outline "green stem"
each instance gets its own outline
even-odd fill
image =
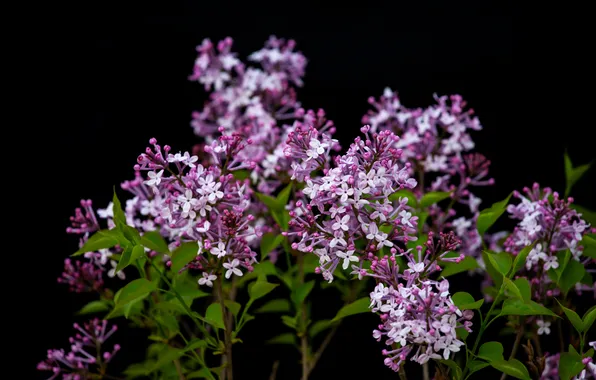
[[[195,323],[200,330],[206,335],[209,335],[205,328],[195,316],[194,316],[192,311],[178,292],[173,288],[172,284],[167,277],[155,264],[152,260],[148,260],[153,268],[159,273],[160,277],[168,286],[179,301],[187,313]]]
[[[474,343],[473,347],[471,351],[472,355],[475,355],[477,350],[483,334],[485,330],[492,322],[498,318],[498,316],[490,319],[491,314],[498,302],[504,290],[504,284],[501,284],[499,291],[492,304],[488,312],[486,317],[483,321],[481,325]],[[462,376],[464,379],[469,371],[469,366],[467,361],[466,366]]]
[[[232,328],[231,323],[227,323],[230,321],[228,317],[229,312],[225,306],[225,297],[223,289],[223,278],[219,277],[221,278],[216,281],[218,285],[218,296],[222,312],[222,318],[224,322],[224,337],[225,355],[222,355],[222,364],[226,364],[224,370],[222,374],[222,380],[233,380],[232,347],[232,338],[231,336],[232,332]]]

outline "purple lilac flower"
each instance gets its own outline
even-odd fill
[[[244,167],[237,154],[248,145],[239,135],[221,135],[206,147],[206,152],[210,154],[215,164],[208,167],[197,164],[198,158],[187,153],[171,154],[169,146],[161,147],[154,138],[150,140],[151,147],[147,148],[145,153],[139,156],[135,171],[147,171],[147,176],[143,182],[146,190],[131,209],[138,208],[139,200],[150,208],[147,213],[153,216],[152,227],[158,229],[173,249],[184,242],[193,242],[197,244],[197,257],[188,267],[203,271],[201,285],[211,286],[217,275],[225,270],[225,277],[229,279],[232,274],[239,276],[243,275],[242,269],[252,271],[256,255],[246,239],[263,233],[253,226],[254,216],[247,212],[251,204],[252,191],[245,180],[236,180],[232,172]],[[126,187],[140,189],[140,180],[133,185],[129,183]],[[143,177],[138,173],[136,178]]]
[[[558,369],[559,367],[560,354],[551,355],[547,354],[545,362],[545,366],[543,371],[540,377],[540,380],[559,380],[560,378]],[[593,358],[587,357],[582,360],[585,367],[578,375],[573,377],[571,380],[591,380],[596,379],[596,365]],[[591,342],[590,345],[594,346],[596,342]]]
[[[293,130],[313,128],[318,131],[323,149],[340,149],[337,141],[329,141],[328,137],[336,131],[332,122],[326,119],[324,111],[304,111],[296,99],[295,87],[301,86],[306,60],[302,53],[294,52],[295,42],[271,37],[267,42],[264,48],[250,55],[249,60],[259,63],[261,67],[248,67],[237,59],[235,54],[230,52],[233,39],[227,38],[217,44],[217,48],[207,39],[198,47],[199,55],[195,64],[194,72],[190,79],[205,84],[205,89],[211,91],[209,100],[200,111],[194,112],[191,124],[196,134],[205,140],[205,144],[209,145],[223,134],[236,134],[242,137],[248,144],[243,150],[238,152],[238,161],[247,165],[244,169],[249,170],[251,182],[259,192],[271,194],[283,183],[287,183],[291,175],[293,158],[285,154],[287,137]],[[320,145],[313,152],[319,151]]]
[[[380,312],[382,323],[373,332],[373,336],[378,342],[385,338],[385,344],[393,348],[383,350],[383,355],[387,356],[384,363],[397,372],[409,355],[414,354],[410,359],[422,365],[432,359],[448,359],[452,353],[459,352],[464,343],[456,337],[456,328],[464,328],[469,331],[473,312],[469,310],[463,312],[454,305],[449,294],[449,283],[446,279],[440,282],[427,280],[416,284],[405,285],[400,283],[396,289],[391,285],[387,288],[381,281],[371,294],[371,307],[374,312]]]
[[[379,99],[369,98],[369,103],[375,108],[363,117],[363,123],[371,124],[371,132],[389,130],[402,137],[394,146],[404,150],[399,161],[410,164],[411,174],[416,176],[420,186],[413,191],[419,195],[433,191],[441,191],[452,192],[450,205],[445,210],[438,205],[431,206],[424,231],[446,232],[453,229],[462,240],[460,252],[478,258],[482,267],[481,255],[482,239],[476,229],[476,219],[481,201],[471,190],[472,186],[494,185],[494,180],[488,177],[489,161],[480,153],[469,153],[475,146],[469,132],[483,129],[477,117],[473,117],[473,110],[465,110],[466,102],[458,95],[435,97],[437,104],[424,108],[410,109],[403,106],[398,97],[397,93],[387,88]],[[457,213],[452,207],[458,203],[470,211]]]
[[[48,380],[54,379],[60,376],[64,379],[69,380],[80,380],[89,378],[93,374],[99,374],[99,371],[105,371],[106,366],[120,349],[118,344],[114,345],[111,351],[107,350],[103,347],[105,342],[118,329],[115,325],[108,329],[107,321],[98,319],[94,319],[81,326],[75,323],[74,327],[77,332],[73,337],[69,338],[70,346],[70,351],[67,352],[63,349],[52,349],[48,351],[46,360],[42,361],[37,365],[37,369],[41,371],[51,371],[53,374]]]
[[[581,218],[581,214],[571,207],[573,198],[561,199],[558,193],[553,191],[549,188],[542,188],[536,183],[530,188],[523,188],[523,194],[515,191],[513,196],[521,201],[516,205],[509,205],[507,210],[512,218],[520,221],[511,234],[504,242],[504,249],[515,255],[526,246],[534,245],[527,257],[525,267],[526,273],[531,280],[533,296],[536,300],[544,302],[553,295],[558,295],[560,291],[555,287],[548,275],[548,270],[559,268],[557,253],[569,250],[572,259],[581,263],[590,274],[596,271],[590,264],[595,263],[592,258],[583,256],[583,247],[579,244],[584,235],[591,231],[590,226]],[[575,286],[577,291],[587,290],[592,291],[596,288],[596,284],[588,285],[579,283]]]
[[[65,259],[64,264],[64,271],[58,281],[60,283],[67,284],[71,292],[79,293],[96,291],[100,292],[103,288],[104,283],[103,278],[104,268],[100,266],[94,261],[85,262],[79,261],[72,262],[71,259]]]

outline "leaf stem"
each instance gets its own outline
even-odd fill
[[[222,355],[222,364],[226,364],[224,370],[222,373],[222,380],[233,380],[232,347],[232,336],[231,338],[232,330],[231,321],[228,316],[229,312],[225,306],[225,297],[223,289],[223,280],[220,275],[220,277],[217,281],[218,292],[218,296],[222,312],[222,319],[223,319],[225,328],[224,333],[224,337],[225,355]]]
[[[516,335],[516,336],[509,359],[510,360],[515,358],[518,349],[525,331],[524,328],[523,321],[522,324],[519,329]],[[500,379],[500,380],[504,380],[507,378],[507,374],[503,373]]]

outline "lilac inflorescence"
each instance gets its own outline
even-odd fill
[[[37,369],[41,371],[50,371],[54,374],[47,380],[55,379],[62,375],[62,379],[71,380],[81,380],[90,378],[94,374],[99,375],[98,371],[100,368],[104,371],[106,366],[120,349],[120,345],[115,344],[111,350],[105,350],[104,344],[118,328],[114,324],[110,329],[106,320],[93,319],[82,326],[75,323],[74,327],[77,332],[73,337],[69,338],[70,345],[70,351],[67,352],[63,349],[52,349],[48,351],[46,360],[42,361],[37,365]]]

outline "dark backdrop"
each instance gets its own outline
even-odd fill
[[[594,140],[584,136],[594,128],[591,116],[593,95],[583,95],[594,80],[579,24],[570,29],[552,26],[548,21],[522,32],[533,17],[522,20],[514,32],[514,8],[506,2],[438,3],[400,2],[365,9],[311,7],[294,2],[263,6],[206,5],[199,1],[183,2],[109,4],[104,2],[60,10],[48,31],[52,37],[49,50],[53,96],[36,101],[54,105],[42,122],[51,125],[51,136],[45,143],[59,169],[47,173],[49,181],[60,186],[46,206],[45,236],[48,248],[35,259],[34,269],[38,300],[35,309],[44,311],[43,318],[28,328],[35,338],[29,348],[28,365],[31,369],[49,347],[64,347],[71,331],[72,313],[84,304],[83,298],[68,293],[55,280],[62,270],[62,259],[76,249],[76,240],[63,232],[80,198],[90,198],[103,207],[110,199],[112,186],[132,177],[135,160],[151,136],[180,150],[190,149],[196,140],[189,125],[190,113],[200,107],[206,96],[200,84],[187,82],[196,54],[195,48],[206,36],[215,41],[229,35],[235,39],[234,49],[242,57],[260,48],[270,34],[294,39],[309,61],[304,86],[298,97],[306,108],[323,108],[338,127],[340,139],[345,143],[356,135],[370,95],[379,96],[386,85],[399,91],[402,102],[409,107],[430,105],[433,94],[461,93],[480,118],[485,130],[474,134],[478,150],[493,160],[492,173],[498,185],[483,193],[485,206],[534,181],[563,190],[564,184],[562,153],[566,147],[575,163],[584,163],[594,158]],[[381,346],[370,337],[375,318],[364,316],[348,320],[312,375],[313,379],[370,377],[394,379],[396,375],[382,366]],[[290,349],[264,346],[258,341],[276,332],[271,321],[250,326],[244,345],[238,347],[235,356],[239,379],[266,379],[275,354],[285,359],[277,379],[292,379],[298,376],[297,354]],[[142,358],[143,339],[139,334],[119,332],[116,338],[123,347],[116,365]],[[594,210],[594,171],[575,188],[577,202]]]

